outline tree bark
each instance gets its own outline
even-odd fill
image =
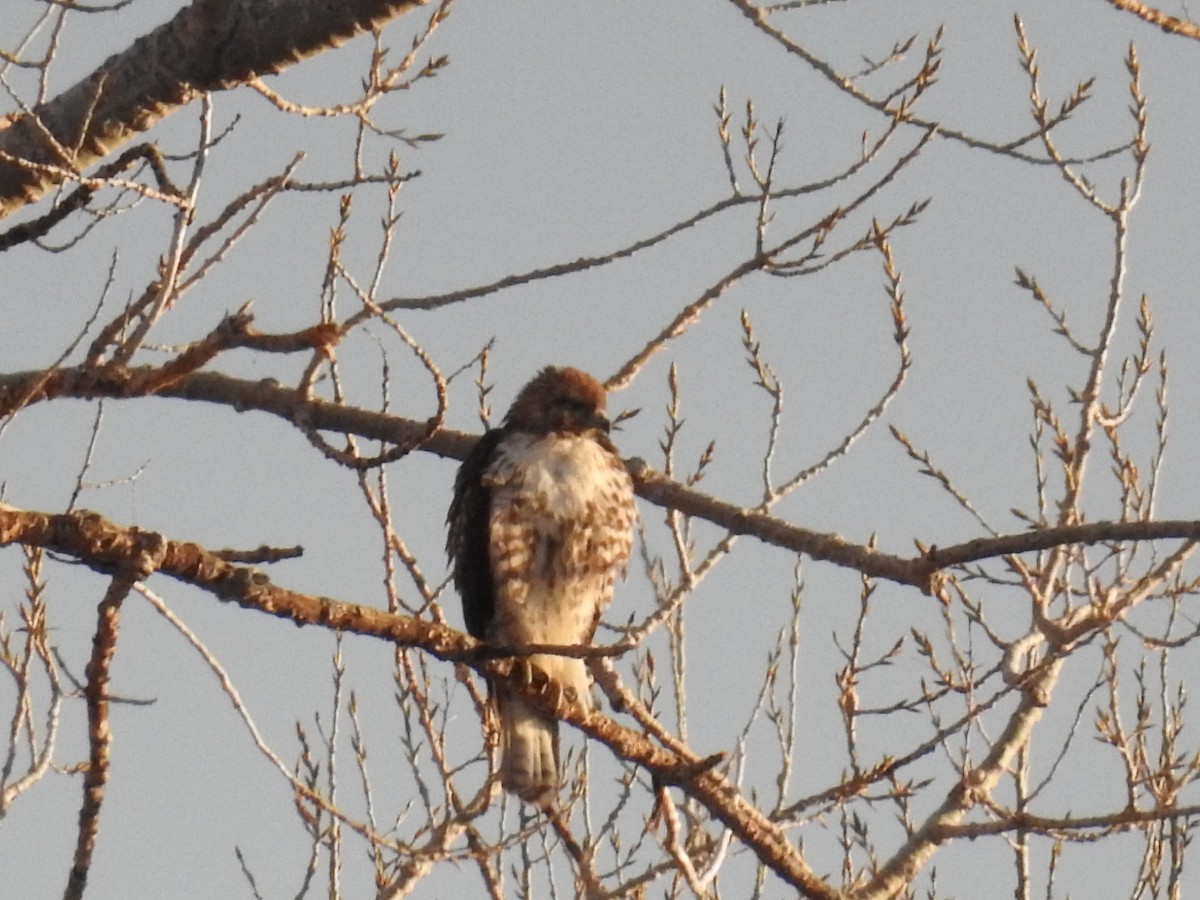
[[[178,108],[206,92],[231,88],[264,74],[277,73],[306,58],[429,2],[425,0],[340,0],[335,4],[306,0],[194,0],[168,22],[140,38],[66,91],[25,113],[0,119],[0,219],[37,200],[53,187],[86,170]]]

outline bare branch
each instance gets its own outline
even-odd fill
[[[208,91],[229,89],[266,73],[276,73],[328,47],[422,5],[422,0],[354,0],[333,6],[314,6],[304,0],[284,0],[274,5],[271,17],[259,17],[250,0],[215,4],[194,0],[172,19],[105,62],[99,69],[55,98],[9,121],[0,132],[0,218],[36,200],[54,184],[78,179],[84,170],[170,113]]]

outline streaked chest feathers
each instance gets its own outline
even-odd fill
[[[618,457],[592,439],[577,435],[534,436],[515,433],[504,440],[482,479],[492,492],[489,526],[492,572],[496,588],[496,615],[491,628],[493,640],[526,643],[580,643],[590,639],[601,612],[611,597],[616,576],[623,576],[632,541],[632,527],[636,517],[631,480]]]

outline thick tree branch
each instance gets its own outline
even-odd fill
[[[464,663],[490,679],[505,679],[545,711],[563,719],[610,748],[615,754],[646,769],[658,783],[679,786],[731,829],[767,865],[806,897],[833,898],[837,893],[811,871],[781,829],[745,799],[712,764],[691,753],[685,754],[658,746],[639,733],[598,712],[581,712],[565,701],[561,689],[543,677],[527,683],[524,668],[514,676],[514,659],[493,659],[474,638],[438,624],[361,605],[298,593],[273,585],[264,573],[232,564],[194,543],[173,541],[137,528],[122,528],[91,512],[52,515],[0,505],[0,546],[17,543],[43,547],[77,559],[100,572],[134,572],[152,570],[214,594],[217,598],[304,625],[312,625],[385,639],[399,646],[419,648],[442,660]],[[142,565],[147,545],[155,548],[153,566]]]
[[[1087,523],[977,539],[906,558],[847,541],[838,535],[808,530],[766,513],[715,498],[657,472],[639,458],[627,462],[639,496],[648,501],[718,525],[734,534],[754,537],[768,544],[858,571],[867,576],[918,588],[929,595],[940,592],[945,569],[971,562],[1074,544],[1093,545],[1108,542],[1180,539],[1200,540],[1200,520],[1183,520]],[[195,372],[170,380],[158,377],[161,368],[106,366],[69,368],[0,375],[0,417],[21,407],[54,398],[143,397],[147,386],[156,386],[157,396],[212,402],[243,412],[251,409],[267,412],[307,428],[334,431],[405,446],[421,441],[421,449],[449,459],[463,460],[477,437],[442,428],[422,442],[428,423],[313,398],[268,379],[256,383],[212,372]]]
[[[92,74],[49,101],[0,124],[0,219],[38,199],[50,188],[72,177],[78,178],[89,167],[202,93],[234,87],[265,74],[277,73],[310,56],[425,4],[429,0],[343,0],[337,3],[315,3],[310,0],[194,0],[167,23],[138,39],[127,50],[111,57]]]
[[[146,577],[158,564],[158,552],[162,547],[162,538],[152,533],[135,532],[123,547],[127,550],[98,608],[98,621],[93,640],[93,651],[86,670],[87,678],[84,695],[87,705],[90,754],[83,781],[83,800],[81,805],[76,849],[64,896],[65,900],[77,900],[84,895],[99,829],[99,816],[109,773],[111,750],[111,733],[109,713],[111,663],[115,653],[121,604],[137,580]]]
[[[966,770],[958,783],[941,804],[867,884],[848,892],[852,900],[882,900],[898,896],[902,889],[912,883],[917,873],[927,863],[950,829],[960,824],[968,812],[981,800],[990,796],[1001,778],[1009,769],[1018,751],[1028,744],[1035,726],[1043,715],[1046,701],[1058,678],[1062,663],[1058,660],[1053,662],[1039,675],[1037,689],[1024,692],[1018,708],[1010,718],[985,758],[976,766]]]

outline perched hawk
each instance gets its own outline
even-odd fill
[[[460,467],[449,512],[447,548],[462,601],[467,629],[473,636],[496,646],[535,644],[589,644],[618,576],[624,576],[637,515],[632,482],[618,453],[609,440],[605,390],[596,380],[575,368],[546,367],[520,391],[500,428],[487,431]],[[558,724],[499,685],[492,686],[499,722],[501,755],[500,770],[503,787],[528,802],[546,806],[558,793]],[[591,706],[590,679],[583,659],[536,653],[528,660],[572,692],[585,710]]]

